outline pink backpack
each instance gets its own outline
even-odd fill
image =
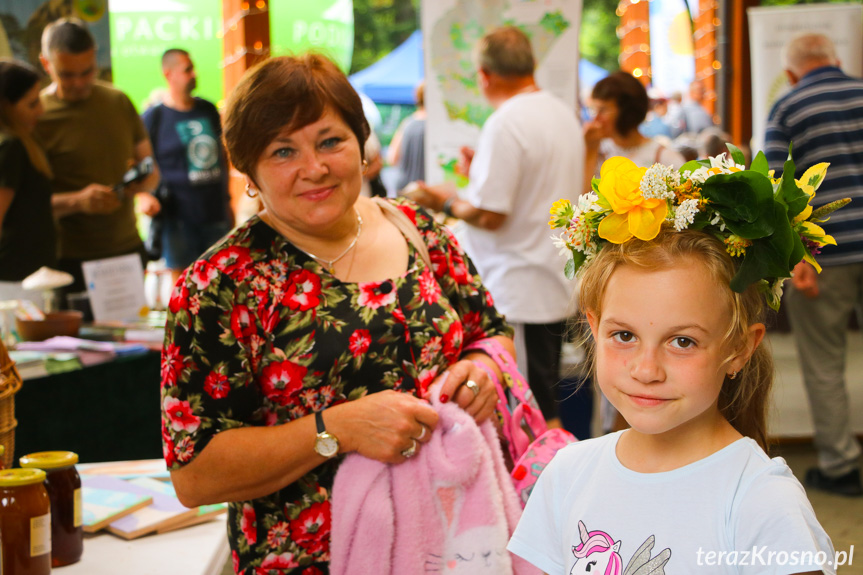
[[[511,477],[522,504],[525,504],[540,474],[559,449],[578,440],[569,432],[561,428],[549,429],[526,380],[518,370],[516,361],[506,349],[493,339],[483,339],[468,346],[465,350],[478,350],[488,355],[499,366],[504,380],[503,384],[486,364],[477,362],[489,375],[498,392],[498,410],[502,418],[502,431],[507,449],[513,462]]]

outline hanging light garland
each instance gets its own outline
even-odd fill
[[[268,4],[266,0],[254,0],[254,2],[243,1],[239,10],[229,18],[225,19],[221,29],[218,33],[218,37],[222,38],[227,34],[238,29],[242,21],[247,17],[269,12]],[[220,64],[220,67],[225,68],[241,60],[248,55],[264,57],[268,56],[270,52],[269,47],[264,47],[263,42],[258,40],[254,42],[251,46],[237,46],[233,53],[226,55]]]

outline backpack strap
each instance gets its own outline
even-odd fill
[[[390,202],[380,197],[371,198],[380,208],[384,214],[399,230],[408,240],[413,246],[423,261],[429,269],[433,269],[429,255],[428,248],[419,231],[416,227],[410,220],[407,215]]]

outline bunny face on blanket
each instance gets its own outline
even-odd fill
[[[436,493],[435,502],[445,529],[445,536],[443,554],[429,553],[429,558],[425,564],[425,571],[450,575],[475,575],[509,573],[512,568],[510,557],[506,547],[509,536],[505,525],[499,522],[489,523],[490,518],[482,510],[482,506],[490,507],[490,497],[479,497],[487,501],[472,501],[467,505],[479,507],[480,513],[465,511],[464,490],[458,487],[439,487]]]

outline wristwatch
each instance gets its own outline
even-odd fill
[[[322,410],[315,413],[315,418],[317,431],[317,435],[315,440],[314,449],[318,454],[326,458],[331,458],[337,456],[339,449],[339,443],[337,438],[333,435],[326,431],[322,415]]]

